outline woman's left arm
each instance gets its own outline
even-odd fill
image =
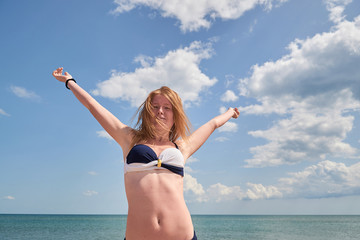
[[[240,114],[238,109],[236,108],[229,108],[226,112],[212,119],[203,125],[190,135],[188,140],[186,141],[182,141],[180,145],[181,146],[181,150],[183,154],[185,159],[189,158],[192,154],[196,152],[205,142],[212,133],[218,128],[225,124],[229,119],[233,118],[237,119]]]

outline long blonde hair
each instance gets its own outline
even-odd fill
[[[188,135],[190,132],[190,123],[184,111],[181,99],[176,92],[168,87],[164,86],[159,89],[153,91],[149,94],[147,98],[140,106],[137,111],[135,116],[138,115],[137,123],[133,132],[134,136],[132,142],[132,146],[142,141],[146,141],[151,139],[156,136],[156,130],[154,124],[152,123],[155,118],[152,109],[153,108],[152,103],[153,98],[157,95],[161,95],[167,98],[171,104],[173,111],[174,123],[172,127],[169,132],[169,141],[175,142],[179,138],[186,140]]]

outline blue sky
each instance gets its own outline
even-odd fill
[[[183,100],[194,129],[231,106],[240,108],[241,116],[216,131],[207,142],[187,163],[184,184],[185,199],[192,214],[360,214],[360,134],[359,130],[360,88],[360,2],[352,0],[287,0],[189,1],[179,4],[174,0],[56,1],[18,1],[2,0],[0,4],[0,70],[0,213],[91,213],[126,214],[127,207],[123,178],[123,162],[121,149],[62,84],[53,79],[50,72],[61,66],[73,75],[79,84],[122,121],[132,126],[136,108],[151,90],[167,85],[177,91]]]

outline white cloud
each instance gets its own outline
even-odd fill
[[[3,199],[8,200],[15,200],[15,197],[11,196],[4,196]]]
[[[226,88],[229,88],[234,82],[235,84],[237,80],[236,80],[235,76],[231,74],[227,74],[226,76],[225,74],[225,81],[224,83]]]
[[[199,162],[199,159],[196,158],[192,156],[190,157],[186,160],[186,164],[190,164],[195,162]]]
[[[202,185],[197,182],[197,179],[188,174],[185,174],[184,179],[184,189],[183,187],[184,192],[187,192],[191,194],[196,196],[196,201],[202,202],[207,200],[204,197],[205,192]]]
[[[16,86],[11,86],[10,88],[13,93],[17,96],[21,98],[31,99],[32,100],[39,100],[42,98],[39,96],[34,92],[26,89],[22,87]]]
[[[109,140],[113,140],[113,139],[105,130],[101,130],[96,132],[98,136],[98,137],[105,138]]]
[[[233,102],[238,100],[238,97],[233,91],[229,90],[228,90],[222,95],[221,100],[221,101],[226,102]]]
[[[0,107],[0,115],[6,116],[8,117],[11,115],[9,114],[2,109]]]
[[[197,179],[188,174],[186,174],[184,178],[184,191],[186,194],[186,198],[188,201],[205,202],[225,202],[229,201],[250,200],[270,199],[275,198],[279,198],[283,197],[283,195],[278,187],[274,186],[263,186],[262,184],[258,184],[248,183],[247,185],[248,189],[245,191],[239,186],[227,186],[221,183],[211,184],[205,191],[203,186],[199,183],[198,183]]]
[[[343,15],[346,5],[350,4],[353,1],[351,0],[324,0],[324,1],[326,4],[327,9],[330,13],[329,15],[329,19],[335,23],[338,23],[344,20],[345,16]]]
[[[229,109],[223,106],[222,107],[221,106],[219,110],[220,114],[226,113],[225,112]]]
[[[98,192],[92,190],[88,190],[82,193],[84,194],[82,195],[90,197],[96,195],[98,195]]]
[[[88,174],[93,176],[97,176],[99,174],[97,172],[93,171],[89,171]]]
[[[134,63],[139,63],[142,67],[146,68],[147,67],[152,67],[150,66],[154,63],[153,61],[154,59],[148,56],[142,55],[140,55],[136,57],[135,56]]]
[[[326,156],[341,157],[355,157],[359,150],[344,142],[347,135],[351,130],[353,125],[354,117],[350,116],[343,116],[339,113],[329,113],[317,116],[315,114],[307,113],[295,114],[289,119],[283,119],[279,121],[271,128],[267,130],[261,130],[249,132],[252,136],[266,139],[270,142],[265,145],[253,147],[250,150],[254,155],[252,159],[246,160],[248,167],[257,167],[274,166],[284,164],[292,164],[304,161],[311,161],[324,160]]]
[[[276,186],[263,186],[262,184],[258,184],[248,183],[247,185],[249,188],[246,193],[246,199],[255,200],[262,199],[281,198],[283,195],[280,191]]]
[[[230,187],[222,184],[221,183],[217,183],[210,186],[207,190],[207,194],[209,199],[213,201],[219,202],[237,200],[241,200],[244,198],[244,194],[240,187],[241,186],[234,186]]]
[[[196,158],[192,156],[186,160],[185,172],[188,173],[197,172],[195,171],[189,166],[191,163],[197,162],[200,161]]]
[[[266,139],[270,143],[252,148],[253,158],[246,161],[248,167],[256,167],[273,166],[283,164],[290,164],[310,160],[323,160],[328,156],[348,158],[358,156],[359,150],[345,142],[348,133],[352,131],[354,119],[353,112],[360,110],[360,70],[358,66],[360,61],[360,15],[353,22],[341,21],[328,32],[316,35],[305,40],[296,40],[289,45],[290,53],[274,62],[267,62],[261,66],[257,65],[253,66],[251,76],[240,80],[239,89],[242,95],[256,98],[261,104],[242,107],[239,110],[246,114],[265,114],[276,113],[287,117],[273,124],[270,129],[248,132],[252,136]]]
[[[178,92],[185,104],[186,105],[197,103],[200,101],[200,93],[206,90],[218,81],[214,78],[211,79],[202,72],[199,67],[200,62],[204,59],[209,59],[212,55],[213,51],[211,43],[193,42],[187,47],[168,52],[165,56],[153,58],[141,56],[136,58],[137,62],[141,63],[142,67],[137,69],[133,72],[129,73],[118,72],[113,69],[110,79],[98,84],[97,89],[92,92],[93,94],[114,99],[119,99],[129,101],[132,106],[139,106],[145,99],[148,93],[163,86],[168,86]]]
[[[316,165],[309,166],[302,171],[288,174],[292,177],[286,178],[280,178],[278,187],[285,193],[287,197],[323,198],[328,197],[339,197],[343,196],[356,195],[360,194],[360,163],[357,163],[348,167],[342,163],[338,163],[326,160],[321,162]]]
[[[239,186],[228,187],[220,183],[214,184],[209,187],[205,191],[203,186],[199,183],[198,183],[197,179],[188,174],[186,174],[184,178],[184,190],[186,197],[187,201],[205,202],[212,201],[219,202],[237,200],[241,200],[244,196],[244,195]]]
[[[238,128],[238,127],[237,123],[233,122],[227,122],[217,130],[220,132],[237,132]]]
[[[341,197],[360,194],[360,162],[347,167],[344,163],[339,163],[326,160],[317,164],[306,167],[303,171],[287,173],[290,177],[278,179],[278,183],[274,185],[270,185],[266,186],[262,184],[246,183],[247,188],[243,189],[239,186],[229,186],[219,183],[213,184],[205,189],[194,177],[187,175],[187,181],[184,177],[184,185],[186,185],[186,189],[185,193],[193,193],[185,195],[187,200],[201,202],[224,202],[229,201],[252,200],[272,199],[281,198],[318,198]]]
[[[252,33],[257,23],[257,19],[256,18],[250,26],[249,29],[249,33]]]
[[[121,13],[129,11],[139,6],[145,6],[160,11],[162,16],[165,17],[177,18],[180,22],[180,27],[183,32],[190,31],[197,31],[201,28],[209,28],[211,24],[216,18],[220,18],[224,20],[232,19],[236,19],[242,16],[246,12],[258,6],[262,6],[267,10],[272,10],[273,4],[278,5],[288,0],[220,0],[222,1],[214,0],[181,1],[175,0],[113,0],[118,6],[112,13]]]
[[[215,138],[215,141],[220,142],[224,142],[229,140],[229,138],[225,137],[219,137]]]
[[[218,183],[210,186],[207,190],[208,199],[210,199],[213,201],[219,202],[237,200],[257,200],[266,199],[281,198],[284,196],[276,186],[264,186],[261,184],[247,183],[248,190],[243,191],[240,186],[228,186]]]
[[[290,54],[286,55],[275,62],[267,62],[261,66],[255,65],[252,68],[252,73],[251,78],[241,79],[241,87],[246,87],[247,95],[257,98],[265,102],[277,97],[285,98],[290,103],[282,102],[279,103],[290,109],[293,103],[303,99],[326,93],[332,94],[335,91],[347,89],[352,90],[355,98],[359,99],[360,95],[359,91],[360,87],[360,69],[356,66],[360,58],[360,17],[357,17],[354,22],[349,22],[345,21],[336,26],[334,31],[318,34],[311,38],[304,40],[296,40],[289,45]],[[324,107],[330,107],[333,102],[330,98],[328,103],[323,102]],[[275,104],[269,111],[277,112]]]

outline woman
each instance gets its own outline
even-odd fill
[[[122,148],[124,160],[125,188],[129,207],[127,220],[126,239],[131,240],[138,240],[142,239],[151,240],[159,239],[184,240],[197,239],[194,230],[190,214],[185,203],[183,195],[183,169],[186,161],[204,143],[214,130],[226,123],[231,117],[236,118],[240,115],[238,109],[229,108],[227,112],[214,118],[188,136],[189,128],[188,120],[183,110],[181,100],[175,92],[167,87],[163,87],[150,93],[145,102],[139,107],[137,129],[133,129],[120,121],[79,86],[69,73],[63,74],[63,68],[59,68],[53,72],[53,76],[58,80],[65,83],[67,88],[71,90],[78,100],[86,107],[102,126]]]

